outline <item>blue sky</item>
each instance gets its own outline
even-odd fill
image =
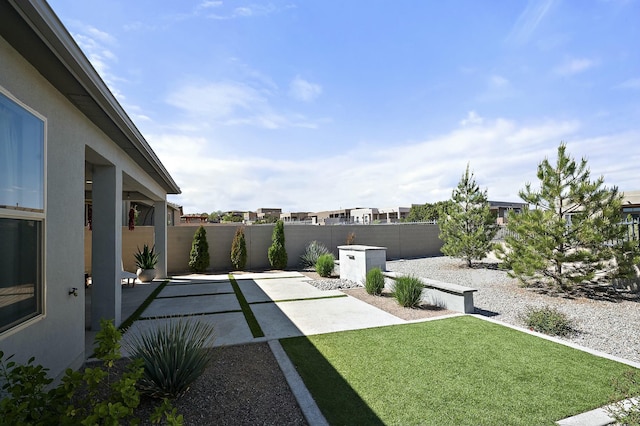
[[[554,159],[559,142],[564,141],[575,158],[587,157],[593,177],[603,175],[608,186],[617,186],[622,190],[640,190],[640,0],[367,1],[301,0],[269,1],[52,0],[48,1],[184,192],[168,198],[189,213],[279,207],[286,211],[313,211],[354,207],[394,207],[448,199],[468,164],[491,200],[519,201],[518,192],[529,181],[537,188],[536,166],[545,156]]]

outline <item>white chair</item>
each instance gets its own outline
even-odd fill
[[[122,259],[121,261],[121,281],[126,279],[126,284],[131,286],[134,287],[135,285],[135,281],[137,277],[138,276],[134,273],[126,271],[124,269]]]

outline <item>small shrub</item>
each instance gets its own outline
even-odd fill
[[[368,294],[375,295],[379,295],[381,294],[385,284],[384,277],[380,268],[374,268],[368,271],[366,275],[365,288]]]
[[[205,272],[210,264],[210,258],[206,236],[206,229],[201,225],[195,233],[193,239],[190,254],[189,266],[192,272]]]
[[[407,276],[396,278],[394,287],[393,296],[401,306],[413,308],[419,305],[422,297],[422,291],[424,287],[421,281],[417,277]]]
[[[322,277],[330,277],[334,269],[335,265],[335,259],[333,254],[329,253],[320,256],[317,262],[315,267],[318,274]]]
[[[268,259],[273,269],[285,269],[288,262],[288,258],[285,246],[284,224],[282,220],[278,220],[275,225],[272,236],[272,244],[268,250]]]
[[[314,240],[307,245],[304,254],[300,257],[301,261],[302,268],[313,268],[316,264],[319,257],[330,252],[325,246],[318,242]]]
[[[126,344],[134,359],[142,359],[144,367],[144,374],[139,383],[139,387],[146,393],[154,397],[169,398],[177,397],[186,391],[191,383],[202,374],[211,358],[211,353],[208,347],[213,341],[214,326],[203,322],[180,320],[168,322],[163,326],[152,329],[144,334],[134,335]]]
[[[565,336],[573,331],[572,322],[565,314],[554,308],[547,306],[540,308],[529,307],[521,317],[526,326],[535,331],[550,335],[561,336]]]
[[[235,233],[231,248],[231,262],[233,266],[236,270],[242,270],[245,268],[247,260],[247,251],[246,244],[243,227],[237,227]]]
[[[611,399],[613,404],[607,410],[616,421],[616,424],[633,425],[640,425],[640,399],[637,398],[640,393],[640,371],[630,369],[623,373],[620,377],[616,377],[613,381],[615,392]]]

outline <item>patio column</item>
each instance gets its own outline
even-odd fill
[[[156,278],[167,278],[167,220],[168,222],[167,213],[167,204],[166,200],[154,201],[154,231],[155,249],[159,254],[158,263],[156,267]]]
[[[121,285],[122,233],[122,172],[114,166],[95,165],[93,169],[92,204],[93,219],[92,234],[92,269],[91,308],[91,330],[99,330],[101,318],[114,320],[117,327],[121,322]]]

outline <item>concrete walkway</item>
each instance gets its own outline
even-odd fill
[[[283,338],[405,323],[407,322],[339,291],[322,291],[307,283],[308,278],[298,272],[266,272],[233,275],[240,294],[237,294],[228,275],[187,275],[173,277],[125,334],[123,340],[149,329],[179,318],[195,318],[214,325],[216,330],[215,346],[261,342]],[[248,322],[251,315],[256,319],[262,333],[251,329]],[[128,288],[123,288],[123,301],[133,294]],[[136,308],[125,310],[124,304],[122,318],[127,318]],[[243,310],[239,298],[244,298],[247,304]],[[153,290],[155,283],[149,287],[148,294]]]

